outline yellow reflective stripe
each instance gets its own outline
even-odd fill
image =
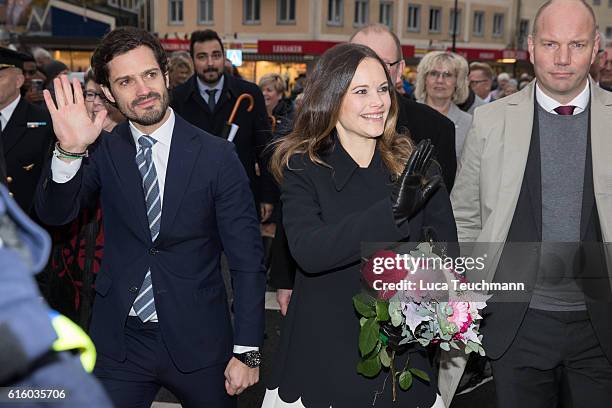
[[[85,371],[91,373],[95,365],[96,357],[96,352],[94,344],[89,337],[79,326],[63,315],[56,315],[51,321],[58,338],[53,344],[53,351],[79,350],[80,358],[82,364]]]

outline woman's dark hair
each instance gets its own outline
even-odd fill
[[[193,59],[194,57],[194,44],[197,42],[217,41],[220,45],[222,53],[225,54],[224,49],[223,43],[216,31],[209,29],[205,29],[207,30],[196,31],[191,34],[190,43],[190,54]]]
[[[375,59],[381,66],[386,74],[391,102],[383,133],[377,140],[377,146],[384,164],[394,177],[398,177],[404,169],[406,162],[412,151],[412,144],[409,138],[396,132],[398,108],[393,82],[389,76],[384,63],[372,49],[362,45],[346,43],[335,46],[324,53],[308,77],[301,105],[297,110],[293,131],[275,145],[270,165],[271,171],[278,182],[282,182],[284,169],[288,168],[290,158],[296,154],[305,154],[314,163],[329,166],[320,158],[320,154],[330,148],[333,142],[330,136],[333,132],[338,121],[342,102],[358,67],[365,58]]]
[[[131,27],[122,27],[114,30],[105,35],[91,57],[91,66],[94,72],[97,83],[110,89],[108,68],[107,64],[117,56],[128,52],[141,46],[145,46],[151,49],[154,54],[160,69],[165,76],[168,70],[168,59],[166,54],[158,39],[150,33],[142,29]],[[138,60],[133,62],[137,64]]]

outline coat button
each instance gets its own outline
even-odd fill
[[[151,248],[149,252],[151,255],[155,255],[159,253],[160,252],[156,249],[158,248],[152,247],[154,248]]]
[[[129,292],[134,293],[136,293],[138,291],[138,287],[137,286],[133,286],[129,288]]]
[[[13,179],[11,176],[7,176],[6,180],[7,182],[8,183],[12,183]]]

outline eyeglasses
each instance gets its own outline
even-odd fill
[[[441,78],[445,80],[448,80],[455,77],[455,74],[448,71],[444,71],[440,72],[440,71],[433,70],[428,72],[428,74],[427,74],[430,78],[435,79]]]
[[[386,66],[387,66],[389,70],[390,69],[394,66],[398,64],[398,63],[402,61],[402,59],[398,59],[397,61],[391,62],[384,62]]]
[[[83,93],[84,97],[87,102],[94,102],[96,97],[99,97],[102,103],[108,102],[107,101],[107,99],[103,93],[100,93],[92,91],[84,91]]]

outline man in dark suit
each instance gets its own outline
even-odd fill
[[[451,196],[460,242],[507,243],[500,256],[491,257],[484,278],[498,282],[523,282],[527,289],[504,298],[499,292],[489,300],[482,326],[483,346],[492,363],[498,408],[571,406],[576,407],[608,407],[612,398],[612,323],[611,268],[606,263],[612,238],[612,197],[610,190],[612,143],[612,95],[589,80],[589,68],[597,53],[600,40],[594,12],[588,3],[578,0],[553,0],[544,4],[537,13],[528,43],[536,79],[519,92],[478,109],[463,151],[456,183]],[[451,365],[442,364],[440,387],[448,405],[462,371],[461,357],[457,356]]]
[[[96,296],[90,329],[91,336],[99,352],[99,361],[95,372],[117,406],[150,406],[161,384],[172,391],[186,407],[234,407],[236,394],[258,381],[260,356],[258,350],[263,342],[265,277],[262,261],[263,255],[256,212],[247,177],[232,145],[189,124],[169,108],[167,58],[158,40],[146,31],[133,28],[120,28],[106,35],[92,56],[92,67],[106,97],[129,120],[114,129],[112,135],[101,131],[105,113],[98,114],[93,124],[86,111],[79,81],[73,81],[74,94],[66,77],[55,80],[57,108],[46,90],[45,100],[50,110],[58,140],[51,163],[40,185],[36,208],[42,220],[50,224],[65,224],[76,217],[81,207],[99,197],[104,215],[105,255],[96,283]],[[220,265],[221,250],[227,255],[234,288],[234,328],[233,332]]]
[[[28,214],[31,210],[36,189],[44,162],[48,154],[54,137],[48,112],[26,101],[20,94],[20,89],[24,82],[23,63],[27,56],[6,48],[0,48],[0,140],[6,161],[6,182],[13,196],[23,210]]]
[[[195,31],[191,36],[190,52],[194,62],[195,74],[183,84],[173,89],[172,108],[190,123],[214,135],[221,136],[239,96],[246,93],[254,99],[253,111],[247,111],[248,101],[243,101],[237,110],[234,122],[239,128],[233,139],[237,153],[247,173],[255,198],[260,204],[261,221],[266,221],[270,216],[278,195],[277,188],[268,170],[268,160],[264,150],[272,138],[271,130],[262,93],[255,84],[224,74],[225,54],[223,44],[217,33],[213,30]],[[256,163],[262,176],[256,176]]]

